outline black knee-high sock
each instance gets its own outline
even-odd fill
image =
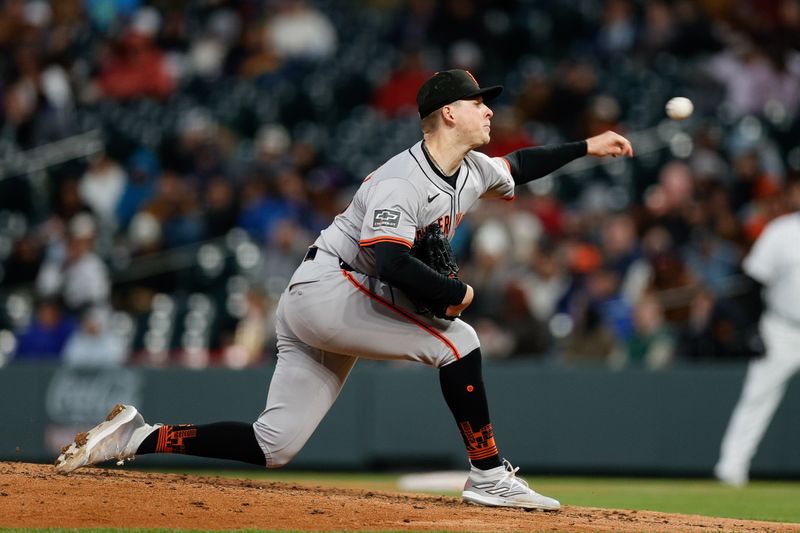
[[[454,416],[465,443],[471,464],[477,468],[485,470],[501,466],[500,456],[495,443],[481,371],[481,351],[477,349],[459,360],[440,368],[439,374],[441,388],[446,402]]]
[[[266,458],[256,439],[252,425],[240,422],[220,422],[204,425],[165,425],[149,434],[138,448],[137,454],[160,453],[173,453],[204,457],[235,460],[262,466],[266,466]]]

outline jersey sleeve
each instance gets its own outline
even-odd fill
[[[411,248],[415,239],[418,223],[418,208],[421,196],[407,179],[391,179],[375,184],[367,197],[365,204],[365,213],[362,225],[359,245],[363,247],[373,245],[380,242],[387,242],[400,244]]]
[[[787,246],[786,242],[781,242],[781,228],[778,224],[772,223],[767,226],[754,244],[750,252],[745,258],[743,262],[743,270],[752,278],[765,285],[769,285],[776,279],[780,265],[780,256],[782,247]]]
[[[481,198],[500,198],[506,200],[513,200],[515,183],[511,174],[511,168],[509,163],[505,159],[498,157],[493,158],[479,152],[471,152],[471,159],[477,165],[479,177],[483,186],[483,191],[480,195]]]

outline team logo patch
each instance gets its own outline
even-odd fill
[[[374,211],[373,228],[386,227],[397,228],[399,223],[401,213],[399,211],[387,209],[380,209]]]

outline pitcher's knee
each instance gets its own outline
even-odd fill
[[[459,320],[456,324],[458,326],[453,333],[449,333],[448,342],[444,344],[442,351],[437,356],[434,366],[438,368],[448,365],[459,360],[480,347],[480,341],[474,328],[465,322]]]
[[[296,434],[289,435],[290,431],[278,431],[268,426],[259,420],[253,424],[256,438],[266,457],[266,467],[269,469],[278,469],[288,464],[296,455],[300,450],[305,442],[304,439],[297,438]]]
[[[272,469],[280,468],[290,463],[301,450],[308,438],[308,435],[304,438],[295,434],[277,441],[274,446],[270,448],[270,452],[267,455],[267,468]]]
[[[267,469],[277,469],[281,468],[289,463],[299,451],[299,449],[295,450],[285,448],[276,452],[272,452],[267,455]]]

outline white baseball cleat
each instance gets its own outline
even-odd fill
[[[63,474],[67,474],[80,467],[90,464],[94,464],[113,459],[120,461],[133,458],[139,445],[144,438],[155,427],[145,424],[144,419],[134,406],[118,404],[113,408],[104,421],[88,431],[80,433],[75,436],[74,442],[62,448],[61,453],[55,462],[56,471]]]
[[[490,470],[484,471],[472,468],[461,497],[466,502],[489,506],[512,507],[550,511],[560,510],[560,504],[557,500],[540,494],[531,489],[526,481],[515,476],[519,468],[515,468],[504,458],[502,466]]]

